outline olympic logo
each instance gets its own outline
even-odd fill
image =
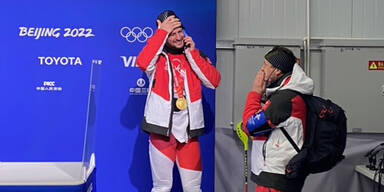
[[[147,41],[153,34],[153,30],[149,27],[144,27],[146,28],[142,29],[139,27],[133,27],[132,29],[128,27],[122,27],[120,31],[121,36],[126,39],[129,43],[132,43],[136,41],[143,43]]]

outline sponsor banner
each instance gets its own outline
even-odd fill
[[[32,38],[36,40],[40,39],[41,38],[50,38],[48,37],[59,38],[61,37],[66,38],[85,38],[94,37],[95,35],[92,28],[62,28],[64,29],[58,28],[54,28],[34,27],[26,27],[23,26],[19,27],[19,36],[21,37],[25,37]]]
[[[136,56],[120,56],[124,65],[125,68],[132,68],[137,67],[136,60]]]
[[[155,1],[135,1],[117,0],[112,3],[106,0],[69,2],[63,1],[35,0],[37,1],[6,1],[0,8],[0,17],[5,18],[1,20],[0,43],[1,60],[0,71],[0,82],[6,82],[2,86],[3,91],[0,97],[0,126],[2,130],[0,137],[0,146],[8,146],[0,148],[1,162],[61,162],[88,161],[90,153],[96,152],[97,185],[98,191],[151,191],[152,180],[148,154],[148,135],[140,130],[149,83],[147,76],[136,65],[137,57],[143,47],[156,32],[156,17],[162,10],[173,9],[180,18],[187,32],[193,39],[197,47],[215,63],[216,1],[197,0],[181,2],[177,0]],[[214,191],[214,130],[214,90],[203,89],[203,97],[206,134],[200,138],[203,167],[202,191]],[[176,170],[174,177],[174,186],[172,191],[182,191],[180,178]],[[117,177],[127,182],[111,183],[109,179]],[[95,191],[96,187],[94,182],[87,190]],[[95,134],[100,136],[94,141]]]
[[[136,26],[134,27],[122,27],[120,30],[120,35],[129,43],[139,42],[140,43],[145,43],[153,34],[153,29],[149,27],[144,27],[144,28]]]
[[[60,86],[56,85],[56,82],[54,81],[43,81],[42,85],[41,86],[37,86],[36,89],[38,91],[61,91],[64,89]]]
[[[130,95],[147,95],[148,91],[148,87],[143,87],[147,84],[145,79],[143,78],[139,78],[138,80],[137,78],[136,85],[138,86],[129,88],[129,91]]]
[[[78,66],[82,65],[82,61],[81,61],[80,57],[52,57],[48,56],[48,57],[41,56],[36,57],[38,58],[40,65],[53,66],[51,65],[71,66]]]

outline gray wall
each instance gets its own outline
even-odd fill
[[[238,34],[240,38],[251,38],[255,37],[268,38],[274,37],[281,38],[296,38],[305,36],[305,32],[306,14],[305,10],[306,6],[306,0],[288,0],[290,1],[282,0],[239,0],[239,32]]]
[[[235,40],[239,38],[296,38],[301,39],[306,36],[306,0],[228,0],[217,0],[217,40]],[[363,38],[384,38],[384,0],[329,0],[313,1],[310,1],[310,28],[312,37]]]
[[[384,128],[381,121],[384,116],[384,96],[380,92],[381,87],[384,83],[384,71],[368,71],[368,60],[384,60],[384,0],[323,0],[321,1],[310,1],[310,36],[311,42],[310,65],[306,70],[315,81],[315,94],[332,99],[347,111],[349,131],[378,132],[383,132]],[[250,88],[257,70],[262,62],[264,53],[274,45],[284,45],[293,49],[296,56],[305,61],[303,39],[307,37],[306,0],[241,0],[237,1],[229,0],[217,0],[217,67],[222,75],[222,82],[216,93],[216,127],[221,128],[231,128],[234,123],[239,122],[246,95]]]

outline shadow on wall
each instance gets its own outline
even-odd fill
[[[215,124],[214,107],[214,102],[209,103],[208,101],[214,101],[214,90],[203,87],[202,100],[203,107],[204,113],[204,136],[199,137],[201,153],[203,170],[202,181],[202,191],[214,191],[214,166],[215,168],[214,161],[214,148],[215,142],[214,138],[215,133],[214,128],[215,130],[214,122]]]
[[[148,151],[148,135],[141,130],[137,132],[134,150],[132,151],[126,151],[132,155],[132,161],[130,166],[129,164],[129,170],[123,170],[128,171],[131,184],[136,188],[138,192],[150,191],[152,184],[150,167]],[[131,130],[136,129],[140,129],[142,119],[144,112],[144,108],[146,99],[146,95],[130,95],[125,106],[124,107],[121,112],[120,119],[120,123],[127,129]],[[143,74],[142,78],[146,79],[145,75]],[[132,133],[136,133],[136,131],[132,131]]]
[[[202,93],[202,102],[203,106],[204,120],[204,134],[210,134],[214,127],[215,118],[212,112],[211,107],[207,101],[208,100],[210,99],[206,98],[208,95],[208,93],[204,93],[206,92]],[[206,91],[210,91],[212,90],[208,90]]]
[[[148,143],[149,138],[147,133],[143,132],[141,129],[141,124],[143,117],[145,104],[147,95],[130,95],[125,106],[124,107],[121,112],[120,119],[120,123],[127,129],[131,130],[135,129],[139,129],[138,133],[136,137],[135,146],[133,151],[128,151],[132,156],[132,162],[129,168],[128,172],[131,184],[136,188],[138,192],[146,192],[151,191],[152,185],[152,180],[151,173],[148,150],[149,142]],[[174,178],[172,192],[176,192],[180,191],[181,187],[181,183],[178,171],[177,170],[177,166],[174,166]],[[148,82],[146,75],[143,72],[142,78]],[[132,115],[133,112],[136,115]]]

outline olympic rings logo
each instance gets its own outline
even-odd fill
[[[147,41],[153,34],[153,30],[149,27],[144,27],[146,28],[142,29],[139,27],[133,27],[132,29],[128,27],[122,27],[120,31],[121,36],[126,39],[129,43],[132,43],[136,41],[143,43]]]

